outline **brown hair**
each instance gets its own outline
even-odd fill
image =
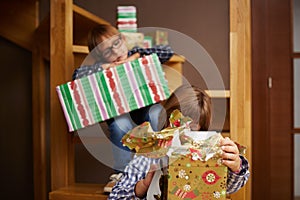
[[[99,44],[102,42],[103,42],[102,37],[106,37],[108,38],[113,36],[119,34],[119,31],[114,27],[108,24],[102,24],[98,25],[91,30],[90,31],[88,35],[88,48],[90,52]]]
[[[163,102],[163,106],[165,110],[162,111],[160,117],[160,123],[159,128],[166,128],[169,124],[168,120],[172,111],[176,109],[180,110],[183,115],[192,118],[194,124],[198,122],[200,130],[207,131],[211,123],[212,114],[211,109],[211,100],[207,93],[203,90],[197,87],[185,84],[177,88],[165,102]]]

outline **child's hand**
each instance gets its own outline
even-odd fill
[[[129,62],[135,60],[140,57],[140,54],[138,53],[136,53],[132,55],[126,59],[125,60],[117,61],[113,63],[115,66],[120,65],[126,62]]]
[[[227,137],[221,139],[220,144],[223,151],[222,156],[224,166],[225,164],[231,171],[235,172],[239,172],[240,170],[241,160],[239,156],[239,151],[237,145],[231,140]]]
[[[135,53],[126,59],[128,60],[126,61],[132,61],[137,59],[141,56],[140,55],[139,53]]]
[[[135,192],[136,196],[142,198],[146,196],[147,192],[153,178],[155,172],[157,168],[157,165],[152,165],[151,164],[150,169],[147,174],[145,178],[143,179],[142,179],[136,183],[135,188]]]
[[[118,66],[119,65],[126,63],[124,62],[129,62],[134,60],[140,57],[140,54],[138,53],[136,53],[132,55],[131,56],[124,60],[112,62],[113,63],[108,63],[102,64],[102,68],[105,69],[107,69]]]
[[[122,64],[126,62],[127,61],[117,61],[119,62],[108,63],[102,64],[102,68],[105,69],[107,69],[115,67]]]

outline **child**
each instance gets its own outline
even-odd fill
[[[164,104],[165,111],[163,109],[159,118],[162,119],[160,127],[164,128],[168,126],[168,120],[171,112],[176,109],[180,110],[183,115],[191,117],[192,120],[191,129],[195,131],[201,130],[206,131],[208,130],[211,122],[211,101],[207,94],[202,90],[196,87],[184,85],[176,89],[169,99],[168,98]],[[156,166],[159,165],[160,159],[149,158],[135,155],[133,160],[126,166],[124,175],[118,183],[114,186],[112,191],[109,196],[109,199],[128,199],[145,198],[150,184],[153,177]],[[228,138],[221,139],[221,144],[223,152],[222,156],[223,164],[229,168],[228,172],[227,189],[228,194],[235,192],[241,188],[247,181],[250,174],[248,170],[249,166],[247,161],[244,157],[239,155],[238,149],[235,143]]]
[[[161,63],[168,61],[174,53],[169,46],[157,46],[153,48],[149,48],[145,49],[136,47],[129,51],[128,50],[125,44],[125,38],[119,33],[117,29],[110,25],[99,25],[90,31],[88,38],[88,47],[91,55],[96,62],[92,65],[88,65],[82,66],[74,71],[73,78],[74,79],[80,78],[102,70],[122,64],[122,63],[134,60],[142,56],[156,53]],[[122,145],[121,139],[129,130],[145,121],[149,121],[154,130],[157,130],[159,114],[162,108],[160,104],[153,104],[155,105],[148,106],[114,118],[107,121],[110,133],[110,140],[114,143],[113,148],[114,170],[118,173],[123,172],[124,168],[132,158],[130,150]],[[112,181],[104,188],[105,192],[110,192],[115,180],[115,176],[119,178],[120,174],[111,176]]]

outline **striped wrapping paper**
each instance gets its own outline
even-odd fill
[[[99,72],[90,75],[67,83],[56,87],[59,98],[70,132],[111,118],[158,102],[166,99],[171,95],[163,72],[162,67],[156,54],[153,54],[124,64]]]
[[[122,32],[136,32],[137,30],[137,24],[136,11],[136,7],[134,6],[118,6],[117,9],[117,26],[119,31]]]

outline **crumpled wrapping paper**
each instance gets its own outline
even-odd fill
[[[189,126],[191,119],[182,115],[179,110],[174,110],[171,114],[169,119],[170,127],[162,130],[158,132],[154,132],[151,127],[149,122],[145,122],[129,131],[122,139],[123,145],[134,151],[136,153],[145,156],[153,158],[157,158],[162,157],[167,155],[170,156],[193,154],[192,159],[206,161],[212,157],[220,155],[222,151],[221,150],[219,145],[222,135],[214,131],[190,131]]]

